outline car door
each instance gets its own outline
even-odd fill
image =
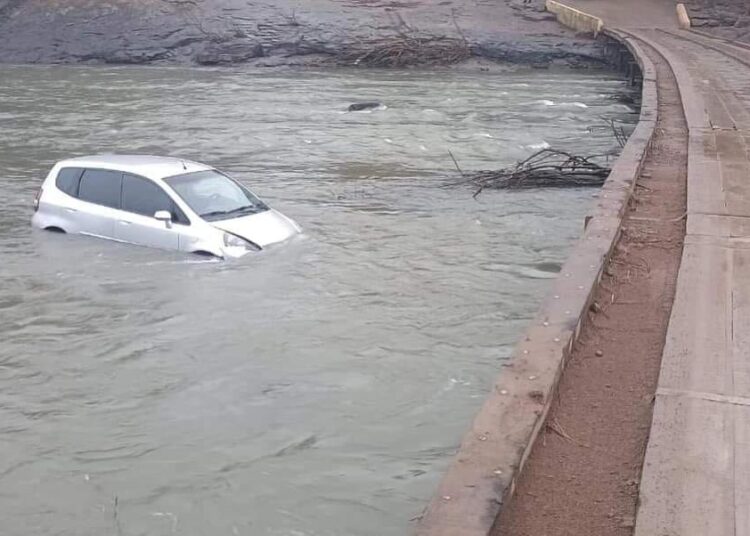
[[[115,222],[115,236],[118,240],[141,245],[166,249],[179,249],[179,240],[180,232],[187,220],[169,196],[159,185],[145,178],[125,173],[122,180],[121,209]],[[158,221],[154,216],[156,211],[169,211],[173,218],[171,222]]]
[[[78,233],[108,238],[114,238],[114,219],[120,204],[120,194],[122,178],[122,173],[118,171],[91,169],[86,169],[81,176],[78,188],[78,199],[82,201],[66,209],[71,212],[70,217],[75,219],[78,223]]]

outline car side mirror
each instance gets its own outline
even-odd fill
[[[170,212],[165,210],[160,210],[155,212],[154,217],[156,220],[164,222],[167,228],[171,228],[172,224],[172,216]]]

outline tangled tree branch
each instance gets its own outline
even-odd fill
[[[468,44],[461,39],[442,36],[413,36],[402,34],[395,37],[368,42],[364,50],[357,48],[343,52],[338,58],[339,63],[367,67],[397,68],[418,65],[431,65],[456,63],[467,59],[471,54]]]
[[[589,132],[605,129],[611,131],[618,145],[622,148],[626,145],[628,137],[629,137],[624,128],[616,123],[614,119],[610,118],[603,118],[601,120],[607,124],[603,125],[592,126],[588,128]]]
[[[564,151],[549,149],[544,149],[537,152],[512,167],[493,171],[485,171],[465,172],[460,183],[468,183],[476,187],[475,197],[486,188],[499,189],[515,189],[575,187],[601,186],[610,172],[609,168],[600,165],[593,161],[598,155],[585,157],[573,155]]]

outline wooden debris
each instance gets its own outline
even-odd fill
[[[524,189],[537,188],[588,187],[601,186],[610,172],[610,168],[601,165],[592,160],[598,156],[581,157],[573,155],[567,152],[553,149],[544,149],[539,151],[512,167],[493,171],[478,171],[462,173],[462,180],[458,183],[468,183],[477,187],[475,197],[483,190],[487,188],[496,189]]]
[[[471,57],[471,51],[467,42],[463,39],[444,36],[418,36],[406,33],[397,36],[368,43],[364,50],[350,50],[343,53],[338,57],[338,63],[345,65],[351,65],[372,68],[400,68],[412,66],[448,65],[463,61]]]

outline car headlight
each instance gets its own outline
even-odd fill
[[[252,242],[239,237],[233,234],[224,232],[223,237],[223,242],[226,247],[236,247],[243,248],[249,250],[258,251],[262,249],[256,244]]]

